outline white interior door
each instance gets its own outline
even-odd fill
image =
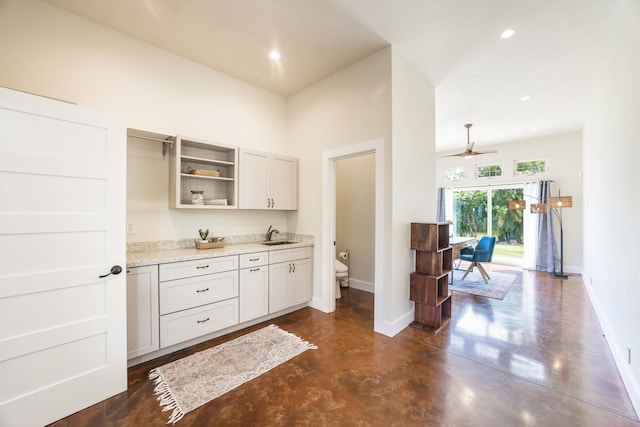
[[[44,425],[126,390],[126,274],[104,276],[115,264],[126,268],[125,231],[125,195],[126,129],[124,121],[110,115],[88,110],[71,104],[0,88],[0,426],[25,426]]]

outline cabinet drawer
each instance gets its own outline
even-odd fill
[[[300,248],[289,249],[281,250],[271,251],[269,255],[269,260],[270,264],[274,264],[278,263],[291,261],[299,259],[310,258],[311,256],[311,247],[302,247]]]
[[[160,264],[159,269],[159,281],[166,281],[199,276],[226,271],[233,270],[238,268],[238,255],[210,258],[188,261],[184,261],[172,263]]]
[[[162,315],[236,297],[238,296],[238,270],[191,278],[161,282],[159,286],[160,298],[160,314]]]
[[[262,266],[267,265],[269,261],[268,252],[257,252],[255,253],[243,254],[239,256],[239,263],[240,269]]]
[[[160,317],[160,346],[162,348],[226,328],[235,325],[239,323],[239,313],[238,298],[223,301],[203,306],[166,315]]]

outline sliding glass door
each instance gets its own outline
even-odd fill
[[[521,264],[523,256],[523,210],[509,210],[509,200],[523,200],[523,187],[489,187],[487,188],[461,189],[453,190],[453,229],[456,236],[474,237],[479,240],[483,235],[496,236],[496,246],[494,250],[494,261],[512,264]]]

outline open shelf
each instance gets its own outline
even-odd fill
[[[181,158],[183,162],[188,162],[202,164],[206,164],[224,166],[224,167],[229,166],[233,166],[234,164],[233,162],[221,160],[197,157],[182,155]]]
[[[178,136],[170,154],[170,207],[188,209],[237,209],[238,190],[237,185],[237,173],[238,149],[235,147]],[[192,204],[192,191],[202,191],[205,202],[209,200],[226,200],[226,204],[210,204],[196,205]],[[220,176],[212,176],[188,172],[195,169],[210,171],[217,171]]]
[[[209,180],[228,181],[232,181],[236,180],[234,178],[222,177],[217,177],[202,175],[198,175],[186,173],[181,173],[181,176],[188,179],[202,179]]]
[[[410,299],[415,302],[414,315],[414,322],[410,325],[424,330],[439,331],[449,320],[451,316],[451,294],[449,290],[449,274],[452,270],[453,264],[453,251],[449,244],[449,223],[411,223],[411,249],[416,250],[416,272],[410,274]]]
[[[411,223],[411,249],[419,251],[428,251],[433,252],[445,249],[449,246],[449,223]]]

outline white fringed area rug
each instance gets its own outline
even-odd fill
[[[174,410],[168,422],[174,424],[188,412],[253,379],[309,349],[317,349],[317,346],[311,344],[295,335],[285,331],[273,324],[230,341],[156,368],[150,371],[149,378],[155,382],[156,386],[154,391],[164,411]]]

